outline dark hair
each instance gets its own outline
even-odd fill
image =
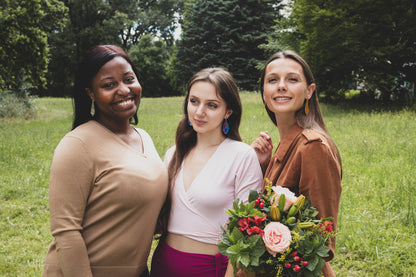
[[[309,112],[307,116],[305,113],[305,107],[306,99],[303,105],[296,113],[296,117],[297,123],[301,128],[306,129],[313,129],[323,135],[327,139],[335,153],[341,165],[341,158],[338,150],[335,144],[329,134],[326,128],[320,108],[318,98],[316,90],[312,95],[308,102],[309,108]],[[261,96],[266,110],[269,116],[273,123],[277,126],[276,118],[274,113],[269,109],[264,101],[263,95],[264,91],[264,84],[267,67],[271,62],[277,59],[285,59],[283,58],[291,59],[299,64],[302,68],[308,86],[316,82],[312,72],[309,66],[305,60],[299,55],[296,52],[289,50],[281,52],[278,52],[271,56],[267,62],[263,70],[261,77],[260,86]]]
[[[109,61],[116,57],[123,57],[131,66],[137,78],[139,76],[137,69],[131,59],[124,50],[117,46],[113,45],[97,45],[87,51],[82,59],[77,73],[73,90],[74,112],[74,117],[72,129],[74,129],[78,126],[94,118],[91,114],[92,102],[86,91],[86,88],[91,88],[92,84],[91,85],[92,80],[101,68]],[[131,121],[132,124],[136,125],[138,121],[137,114],[137,110]],[[98,108],[94,105],[95,112]]]

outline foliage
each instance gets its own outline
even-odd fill
[[[12,93],[8,91],[3,91],[0,95],[0,118],[20,118],[29,119],[34,117],[36,110],[36,106],[34,102],[35,97],[31,96],[27,93],[19,95]]]
[[[182,32],[181,39],[177,44],[178,51],[175,60],[175,73],[178,74],[176,84],[186,84],[190,77],[202,68],[219,66],[223,67],[231,72],[240,88],[253,90],[257,88],[258,77],[257,64],[265,59],[264,51],[258,48],[260,44],[265,43],[267,37],[272,31],[274,20],[279,18],[280,0],[250,0],[246,1],[230,0],[216,0],[212,1],[194,0],[187,5],[182,26]],[[177,91],[182,89],[176,86]]]
[[[121,46],[127,52],[133,45],[137,44],[144,35],[149,34],[160,37],[166,42],[164,51],[169,51],[169,47],[173,42],[173,33],[176,22],[175,13],[183,9],[183,0],[179,1],[168,0],[154,1],[114,0],[110,1],[94,0],[87,1],[81,0],[63,0],[70,11],[67,24],[49,35],[49,41],[52,49],[48,72],[48,78],[51,82],[48,90],[43,94],[54,96],[70,95],[74,79],[75,70],[78,66],[81,54],[91,47],[98,44],[113,44]],[[158,86],[159,91],[164,90],[163,86]]]
[[[262,49],[270,56],[277,52],[287,50],[292,50],[300,53],[300,42],[302,41],[303,35],[299,31],[298,27],[292,17],[289,16],[293,7],[293,1],[288,0],[282,8],[281,12],[283,16],[275,22],[275,26],[272,27],[274,31],[269,37],[266,43],[259,46]],[[259,66],[259,69],[262,70],[262,66]]]
[[[278,32],[275,38],[269,42],[268,47],[274,49],[288,46],[293,47],[293,43],[287,43],[291,39],[300,42],[300,54],[307,60],[315,74],[320,90],[325,92],[325,97],[334,99],[343,98],[345,92],[361,83],[365,85],[365,92],[371,95],[373,103],[378,90],[381,94],[380,99],[384,101],[391,100],[393,88],[398,85],[398,81],[415,83],[416,61],[416,54],[414,50],[416,43],[416,3],[411,0],[388,1],[380,0],[340,1],[306,0],[293,0],[293,11],[288,19],[290,28],[280,22],[276,25]],[[399,92],[407,93],[406,89]]]
[[[328,256],[330,249],[327,245],[331,237],[335,236],[332,226],[332,218],[316,219],[318,212],[303,195],[296,197],[289,189],[278,186],[272,188],[272,183],[266,179],[268,183],[263,194],[256,191],[250,191],[247,205],[238,198],[233,204],[233,208],[225,212],[230,215],[226,230],[221,237],[221,241],[218,246],[221,253],[229,258],[236,274],[238,268],[243,269],[248,272],[265,273],[271,273],[275,276],[311,276],[320,276],[325,262],[324,258]]]
[[[335,259],[330,262],[337,277],[384,276],[416,276],[416,263],[414,256],[416,245],[416,181],[414,177],[414,166],[416,162],[416,112],[404,109],[385,108],[364,103],[342,103],[336,104],[322,104],[321,108],[328,128],[340,151],[343,161],[343,186],[338,223]],[[48,200],[48,185],[50,165],[54,149],[60,140],[71,128],[72,104],[70,99],[38,98],[34,100],[38,110],[36,118],[29,120],[0,118],[0,238],[0,276],[41,276],[45,255],[52,238],[49,227]],[[142,98],[139,113],[139,126],[149,132],[161,157],[174,142],[177,124],[181,120],[183,97]],[[268,130],[276,148],[279,136],[277,129],[263,111],[263,105],[259,94],[242,92],[243,113],[240,130],[243,141],[250,144],[257,137],[260,130]]]
[[[160,39],[156,39],[150,35],[144,35],[137,44],[130,47],[129,55],[137,66],[140,74],[139,79],[142,89],[142,95],[150,97],[161,96],[168,96],[173,90],[171,89],[167,75],[167,67],[169,60],[169,55],[166,43]]]
[[[47,35],[57,29],[62,23],[67,10],[61,1],[57,0],[34,0],[30,1],[26,0],[22,1],[14,0],[2,0],[0,6],[0,89],[19,90],[23,81],[31,83],[34,88],[38,89],[46,87],[46,76],[49,51],[47,41]]]

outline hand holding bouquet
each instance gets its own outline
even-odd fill
[[[275,276],[320,276],[325,262],[323,258],[328,256],[330,250],[328,246],[330,238],[335,236],[332,218],[316,219],[318,212],[303,195],[296,197],[289,189],[278,186],[273,187],[267,179],[268,184],[263,194],[251,190],[247,205],[238,199],[233,203],[233,208],[226,211],[230,216],[226,229],[221,237],[221,241],[218,246],[222,255],[228,256],[235,272],[239,269],[243,269],[248,272],[269,273]]]

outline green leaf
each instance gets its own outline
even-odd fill
[[[258,191],[254,190],[250,190],[249,194],[248,201],[251,202],[255,201],[259,196],[259,195]]]
[[[317,255],[319,255],[321,257],[325,257],[329,256],[329,254],[330,248],[327,246],[323,244],[319,246],[317,250]]]
[[[308,260],[308,265],[306,267],[308,270],[313,272],[318,264],[320,259],[321,261],[322,259],[317,256],[312,256],[314,257],[310,260]]]
[[[240,200],[238,197],[233,203],[233,206],[234,210],[237,210],[235,211],[239,210],[239,205],[237,204],[241,201]]]
[[[238,241],[244,238],[244,237],[241,231],[237,228],[235,227],[232,232],[229,236],[229,239],[232,244],[236,244],[237,242]]]
[[[241,255],[240,258],[240,263],[246,267],[248,267],[250,263],[250,258],[249,253],[245,253]]]

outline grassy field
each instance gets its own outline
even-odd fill
[[[343,190],[339,218],[339,229],[336,258],[331,262],[338,276],[416,276],[416,177],[416,112],[407,110],[391,111],[376,111],[363,107],[353,108],[341,105],[321,105],[330,132],[339,147],[343,160]],[[71,99],[59,99],[43,98],[37,100],[37,118],[28,121],[0,119],[0,276],[40,276],[47,248],[52,238],[49,231],[48,192],[49,170],[54,149],[62,137],[70,130],[72,114]],[[161,156],[173,143],[176,126],[181,117],[182,97],[168,98],[147,98],[142,100],[139,115],[139,126],[150,133]],[[256,138],[259,131],[269,130],[277,147],[278,137],[277,130],[271,123],[263,109],[259,95],[242,93],[243,117],[240,130],[244,141],[249,143]]]

